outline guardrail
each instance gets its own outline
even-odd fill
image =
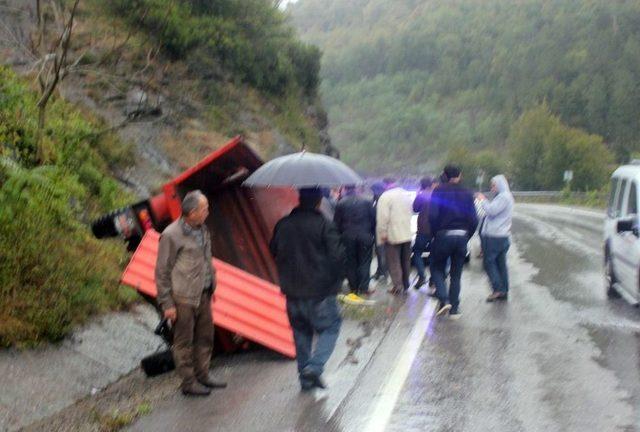
[[[563,191],[512,191],[513,197],[547,197],[554,198],[563,196]],[[572,192],[570,196],[584,196],[587,194],[583,192]]]
[[[559,203],[598,208],[602,208],[606,207],[607,197],[607,193],[599,191],[587,192],[547,191],[511,191],[516,201],[522,202],[545,203]]]

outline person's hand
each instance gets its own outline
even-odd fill
[[[486,196],[484,194],[480,193],[476,193],[476,199],[481,200],[479,201],[486,200]]]
[[[173,307],[164,311],[164,318],[166,318],[174,324],[177,319],[177,311],[175,307]]]
[[[388,237],[386,236],[381,236],[380,239],[382,243],[382,244],[386,244],[388,239]]]

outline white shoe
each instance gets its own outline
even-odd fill
[[[462,314],[459,312],[455,313],[449,313],[449,319],[453,320],[457,320],[461,318]]]
[[[440,316],[449,312],[452,306],[449,304],[448,303],[444,304],[442,302],[438,302],[437,311],[435,315],[436,316]]]

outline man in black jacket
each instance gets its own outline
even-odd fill
[[[460,186],[461,172],[457,166],[445,166],[444,173],[447,181],[438,186],[432,193],[429,211],[429,222],[434,238],[430,255],[432,277],[436,287],[436,296],[439,300],[436,316],[449,312],[450,318],[460,318],[459,305],[460,281],[466,254],[468,241],[474,233],[478,225],[478,221],[472,193]],[[445,281],[445,271],[446,263],[451,259],[450,286],[448,293]]]
[[[323,196],[321,189],[300,189],[300,205],[276,224],[270,245],[270,249],[276,261],[279,275],[281,289],[287,300],[287,312],[294,334],[300,383],[303,391],[327,387],[321,377],[326,362],[334,350],[341,324],[341,319],[336,300],[336,295],[341,287],[344,276],[344,250],[336,226],[317,210]],[[314,352],[312,352],[314,334],[318,336]]]
[[[412,262],[416,269],[418,274],[418,279],[414,286],[416,290],[426,283],[425,271],[425,267],[422,256],[423,253],[430,250],[430,244],[432,237],[431,228],[429,224],[429,206],[432,192],[436,185],[435,181],[430,177],[425,177],[420,180],[420,189],[413,203],[413,212],[418,213],[417,224],[417,231],[413,249]],[[430,287],[432,283],[432,279],[430,277]]]
[[[334,216],[334,222],[340,234],[346,253],[346,274],[352,292],[358,295],[369,293],[368,287],[370,278],[370,272],[375,234],[375,225],[376,219],[375,210],[371,201],[357,195],[355,186],[347,186],[344,190],[344,197],[337,203]]]

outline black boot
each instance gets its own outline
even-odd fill
[[[224,388],[228,387],[226,382],[216,381],[212,380],[211,378],[207,376],[207,377],[198,378],[198,382],[205,387],[213,389],[214,388]]]
[[[210,389],[197,382],[193,382],[193,383],[182,386],[182,393],[186,396],[206,396],[210,395],[211,391]]]

